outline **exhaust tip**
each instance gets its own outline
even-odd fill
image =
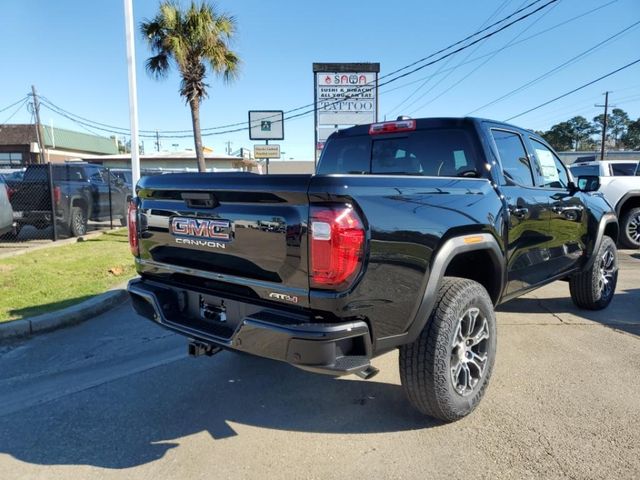
[[[373,366],[370,365],[365,368],[361,370],[354,372],[357,376],[365,380],[367,380],[372,378],[379,373],[379,369]]]

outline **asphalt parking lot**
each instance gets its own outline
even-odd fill
[[[395,351],[373,362],[382,372],[369,382],[351,376],[337,379],[305,373],[283,364],[225,352],[211,358],[187,358],[185,340],[136,317],[127,303],[86,323],[24,341],[0,345],[0,478],[130,478],[134,479],[197,478],[523,478],[630,479],[640,475],[640,380],[640,253],[623,252],[616,298],[605,312],[584,312],[573,308],[566,283],[557,282],[499,308],[498,362],[486,397],[474,414],[454,424],[440,424],[412,412],[400,387]]]

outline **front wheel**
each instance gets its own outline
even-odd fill
[[[411,404],[423,414],[448,422],[457,420],[471,413],[483,397],[491,375],[496,355],[496,321],[492,302],[485,288],[477,282],[461,278],[445,277],[438,293],[437,301],[425,327],[418,338],[412,343],[401,347],[399,364],[401,381]]]
[[[611,301],[614,295],[617,283],[618,271],[618,261],[616,245],[612,238],[605,235],[598,251],[593,253],[596,257],[591,267],[587,270],[571,277],[569,283],[571,297],[575,305],[581,308],[592,310],[600,310],[606,308]]]

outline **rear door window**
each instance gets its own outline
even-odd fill
[[[534,186],[533,173],[530,161],[520,135],[514,132],[493,129],[492,134],[499,154],[504,175],[511,182],[524,186]]]
[[[636,175],[637,164],[633,163],[610,163],[611,173],[612,176],[632,176]]]

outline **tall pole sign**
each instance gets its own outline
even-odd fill
[[[320,154],[329,135],[340,128],[350,126],[377,122],[378,116],[378,76],[380,69],[380,63],[313,63],[314,80],[315,158],[316,164]]]

